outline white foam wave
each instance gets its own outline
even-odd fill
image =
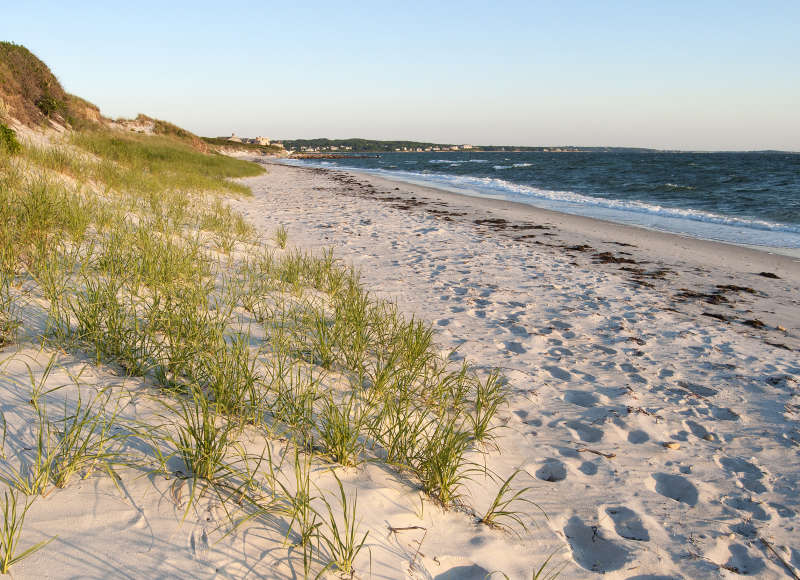
[[[571,213],[648,226],[731,242],[783,247],[800,247],[800,226],[763,220],[733,217],[694,209],[669,207],[632,200],[617,200],[583,195],[572,191],[548,190],[511,182],[500,178],[442,174],[429,171],[419,172],[405,170],[389,171],[382,169],[369,169],[354,167],[341,168],[381,175],[391,179],[397,179],[440,187],[472,195],[502,198]],[[308,161],[290,164],[309,165]],[[727,227],[735,229],[722,231]]]
[[[500,170],[529,167],[533,165],[530,163],[515,163],[511,165],[494,165],[493,168],[495,170]]]
[[[456,189],[469,190],[504,195],[521,201],[538,199],[570,204],[588,208],[596,207],[620,211],[679,219],[685,219],[702,222],[778,232],[788,232],[800,235],[800,226],[771,222],[764,220],[737,218],[694,209],[666,207],[639,201],[610,199],[583,195],[575,192],[547,190],[515,183],[500,178],[445,175],[447,174],[402,172],[414,179],[436,183]]]

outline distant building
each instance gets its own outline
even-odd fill
[[[463,149],[466,150],[473,149],[473,146],[468,144],[465,144],[460,146],[462,150]]]
[[[242,139],[236,136],[235,133],[232,133],[231,137],[228,138],[228,141],[240,143],[242,143]]]
[[[269,146],[271,141],[267,138],[259,136],[260,137],[256,137],[255,142],[257,144],[263,146]]]

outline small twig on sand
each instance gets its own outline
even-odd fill
[[[387,525],[388,529],[389,529],[390,533],[395,533],[403,531],[416,530],[427,530],[427,528],[420,526],[395,527],[391,526],[392,525]]]
[[[578,449],[577,448],[577,452],[587,452],[591,453],[610,459],[616,457],[616,453],[605,453],[595,450],[583,447]]]
[[[420,540],[418,544],[418,547],[414,555],[411,560],[410,567],[413,571],[413,569],[416,563],[416,560],[419,554],[423,543],[427,535],[427,529],[423,528],[425,531],[422,538]]]
[[[791,575],[795,580],[800,580],[800,578],[794,568],[787,563],[785,559],[775,550],[771,543],[764,538],[759,536],[759,539],[764,546],[777,558],[784,567]]]

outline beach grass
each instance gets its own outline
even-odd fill
[[[20,543],[22,531],[26,515],[33,502],[25,500],[24,507],[19,506],[20,500],[14,490],[5,490],[4,495],[2,509],[3,516],[2,529],[0,529],[0,574],[8,574],[12,566],[43,548],[56,538],[54,537],[31,546],[20,552]]]
[[[164,425],[139,427],[139,437],[149,441],[163,473],[171,456],[179,457],[193,483],[192,498],[200,481],[237,506],[251,506],[243,522],[268,512],[286,517],[307,576],[328,557],[328,567],[350,575],[368,536],[357,531],[357,497],[349,497],[337,475],[337,501],[312,493],[311,471],[316,462],[350,469],[375,460],[401,472],[444,509],[464,504],[467,484],[481,470],[470,456],[496,445],[497,416],[508,396],[500,372],[480,373],[466,362],[456,363],[437,349],[433,327],[417,317],[405,318],[393,301],[376,297],[364,284],[358,271],[338,260],[331,249],[315,254],[288,247],[288,230],[280,224],[270,244],[225,203],[224,195],[247,195],[250,189],[232,179],[258,175],[264,169],[251,163],[199,151],[169,136],[142,136],[104,130],[76,132],[53,148],[24,144],[14,156],[0,152],[0,203],[9,208],[7,221],[0,227],[0,336],[11,339],[19,306],[15,287],[24,283],[44,306],[46,323],[42,344],[89,355],[96,365],[107,365],[151,385],[164,413]],[[31,381],[38,426],[33,458],[22,468],[5,472],[4,480],[20,492],[35,496],[67,485],[76,474],[106,473],[114,479],[114,465],[136,463],[119,451],[134,431],[116,428],[118,407],[108,412],[109,397],[103,393],[66,404],[59,420],[49,418],[43,387],[43,381]],[[294,480],[290,486],[277,476],[271,454],[250,459],[239,442],[246,426],[270,440],[285,440],[294,451]],[[510,489],[511,475],[482,521],[500,528],[519,521],[510,505],[524,499]]]

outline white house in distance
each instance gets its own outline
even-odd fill
[[[268,146],[272,145],[283,149],[283,144],[280,142],[276,142],[272,143],[270,139],[262,136],[259,136],[255,138],[241,137],[238,136],[233,132],[230,137],[226,139],[231,142],[240,143],[253,144],[261,146]]]

